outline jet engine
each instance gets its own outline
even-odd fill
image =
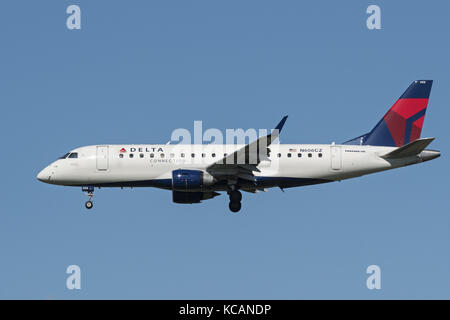
[[[172,198],[173,202],[177,203],[186,204],[200,203],[202,201],[200,200],[205,200],[210,199],[221,194],[214,192],[190,192],[176,191],[172,191]]]
[[[196,191],[200,192],[204,190],[204,187],[213,185],[217,181],[214,177],[208,173],[200,170],[195,170],[180,169],[172,171],[172,191],[192,192]]]

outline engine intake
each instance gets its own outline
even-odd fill
[[[178,169],[172,172],[172,189],[175,191],[202,191],[203,187],[212,185],[215,181],[214,177],[208,173],[203,171],[197,170]]]

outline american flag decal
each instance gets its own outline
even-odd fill
[[[289,151],[290,152],[295,152],[298,150],[290,148]]]

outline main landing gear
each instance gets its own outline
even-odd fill
[[[228,192],[230,200],[229,204],[229,208],[232,212],[236,212],[240,211],[241,207],[241,205],[242,195],[240,191],[236,190],[232,190]]]
[[[92,209],[93,205],[92,199],[94,195],[94,187],[90,186],[83,186],[82,189],[83,192],[87,192],[88,197],[89,195],[89,200],[85,202],[85,207],[88,209]]]

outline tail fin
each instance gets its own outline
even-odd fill
[[[402,146],[420,138],[420,136],[424,120],[433,80],[415,80],[372,130],[368,133],[348,141],[343,144],[360,145],[389,146],[398,147]]]

